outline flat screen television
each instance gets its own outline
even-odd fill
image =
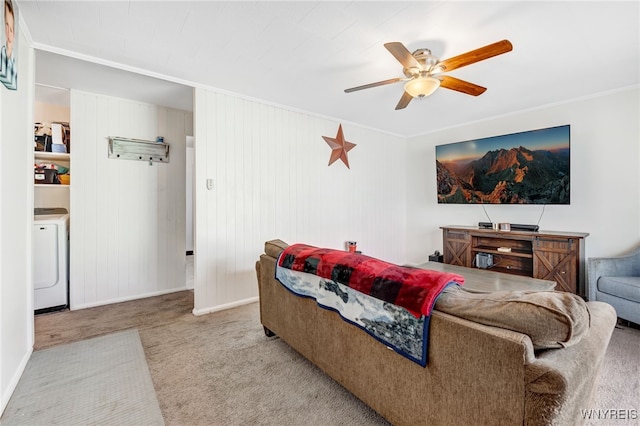
[[[570,125],[559,126],[436,146],[437,193],[438,203],[473,204],[570,204]]]

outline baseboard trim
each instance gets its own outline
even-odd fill
[[[245,299],[225,304],[203,309],[196,309],[194,308],[192,312],[195,316],[199,316],[211,313],[225,310],[256,302],[260,299],[257,297],[253,297],[251,298]]]
[[[176,292],[189,290],[186,286],[177,288],[135,295],[130,296],[98,301],[100,302],[81,304],[70,304],[70,310],[76,310],[89,308],[106,305],[123,302],[168,294]]]

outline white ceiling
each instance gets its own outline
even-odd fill
[[[75,88],[192,110],[192,92],[188,86],[207,87],[404,136],[411,136],[470,122],[640,84],[640,2],[636,1],[533,2],[481,1],[361,2],[299,1],[295,2],[163,1],[21,1],[17,3],[37,51],[36,82],[54,86]],[[514,51],[452,71],[451,75],[489,88],[482,96],[474,97],[442,88],[426,99],[412,101],[405,110],[393,110],[403,91],[401,83],[345,94],[345,88],[402,76],[402,67],[382,45],[392,40],[404,43],[409,49],[428,48],[442,60],[504,39],[512,41]],[[162,79],[132,74],[130,70]]]

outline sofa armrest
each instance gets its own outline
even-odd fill
[[[589,258],[587,263],[588,271],[588,299],[594,302],[596,293],[598,279],[603,276],[640,276],[640,249],[630,254],[616,257],[607,257]]]
[[[568,348],[539,351],[535,362],[526,367],[526,383],[527,403],[525,409],[526,424],[580,424],[584,421],[581,410],[591,409],[594,395],[601,368],[611,336],[617,320],[615,311],[610,305],[600,302],[587,302],[591,318],[591,326],[589,330],[578,343]],[[544,412],[540,412],[540,407],[547,407]]]

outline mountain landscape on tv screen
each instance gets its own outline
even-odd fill
[[[569,148],[550,150],[530,150],[521,146],[516,148],[489,151],[480,158],[471,161],[445,162],[436,161],[438,202],[445,203],[557,204],[570,204],[570,173],[570,161]]]

